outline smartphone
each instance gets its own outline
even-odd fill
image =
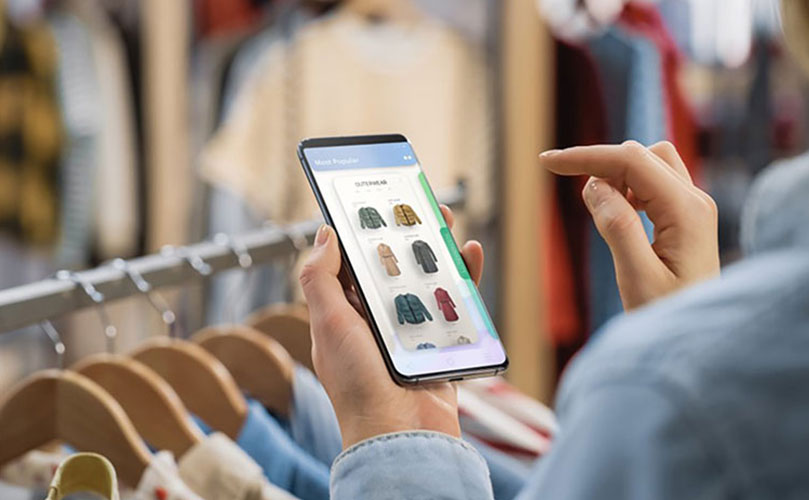
[[[366,316],[392,378],[401,385],[438,381],[452,381],[497,374],[507,370],[508,358],[489,314],[462,258],[411,145],[402,134],[306,139],[299,144],[298,155],[326,221],[337,233],[345,265],[357,291]]]

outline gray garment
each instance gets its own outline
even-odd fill
[[[56,42],[59,63],[57,74],[58,92],[66,136],[66,150],[61,162],[62,199],[61,208],[61,234],[57,255],[58,267],[84,267],[89,262],[93,235],[95,178],[98,158],[96,144],[99,138],[102,119],[99,96],[100,90],[96,76],[89,33],[80,20],[66,10],[54,9],[48,14],[48,21]]]
[[[565,373],[557,404],[560,426],[552,451],[539,462],[519,499],[731,499],[809,498],[809,475],[806,470],[809,442],[809,264],[808,224],[805,216],[806,190],[799,187],[809,174],[809,162],[803,158],[788,175],[770,169],[753,190],[762,199],[779,201],[776,207],[753,206],[746,214],[750,241],[763,252],[724,271],[722,276],[615,319],[571,364]],[[401,433],[367,440],[347,450],[336,459],[332,471],[332,499],[391,498],[492,499],[488,477],[479,455],[460,441],[434,433],[413,434]],[[406,478],[397,472],[405,465]],[[782,174],[790,179],[775,181]]]
[[[740,237],[743,250],[746,254],[751,255],[786,247],[796,247],[809,248],[809,186],[809,152],[796,158],[777,162],[759,175],[751,186],[747,202],[742,212],[741,233]]]

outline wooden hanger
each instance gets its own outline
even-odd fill
[[[247,403],[233,378],[224,365],[210,353],[198,345],[184,340],[161,337],[157,337],[149,340],[131,354],[132,357],[150,367],[171,386],[188,409],[214,430],[220,431],[235,440],[244,424],[247,413]]]
[[[246,320],[246,324],[278,341],[291,356],[295,360],[310,369],[314,371],[311,355],[312,346],[309,328],[309,313],[305,305],[299,304],[282,304],[270,305],[251,314]]]
[[[153,370],[139,361],[123,356],[111,354],[100,354],[88,357],[73,366],[72,370],[89,378],[106,390],[121,406],[143,439],[154,448],[171,451],[175,457],[181,457],[193,446],[203,440],[204,434],[194,422],[177,394],[166,381]]]
[[[294,372],[294,361],[281,344],[253,328],[243,325],[224,325],[201,329],[191,339],[208,351],[224,364],[241,389],[278,415],[288,417],[290,413]]]
[[[123,482],[135,488],[151,460],[151,454],[121,407],[103,388],[85,376],[73,372],[52,369],[37,373],[18,384],[0,404],[0,466],[54,440],[60,440],[79,450],[96,452],[105,456],[112,462]]]

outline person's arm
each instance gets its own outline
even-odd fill
[[[494,500],[487,464],[473,447],[460,439],[441,433],[422,431],[410,431],[379,436],[356,444],[343,452],[334,462],[331,473],[331,500],[374,500],[427,499],[438,498],[446,500]]]
[[[554,172],[567,175],[593,175],[583,195],[599,230],[613,252],[619,288],[626,308],[637,307],[686,285],[716,275],[718,271],[716,206],[708,196],[693,185],[684,166],[671,145],[665,142],[646,149],[636,142],[619,146],[593,146],[545,153],[542,157],[543,166]],[[394,434],[405,443],[414,431],[427,431],[460,438],[457,401],[454,385],[446,383],[424,385],[416,388],[397,386],[390,377],[365,319],[355,290],[340,280],[341,257],[336,235],[330,227],[322,226],[316,237],[315,245],[300,276],[300,282],[310,307],[313,361],[317,374],[333,402],[346,449],[366,440],[376,444],[383,435]],[[475,282],[479,281],[483,264],[483,252],[478,242],[468,242],[461,251]],[[396,478],[401,488],[398,498],[419,498],[423,477]],[[581,454],[593,448],[593,443],[557,442],[549,455]],[[637,209],[646,211],[656,227],[655,243],[650,244],[638,223]],[[460,476],[475,456],[461,453],[459,459],[448,463]],[[353,477],[362,482],[360,475],[338,474],[332,481],[332,492],[337,491]],[[448,456],[432,445],[420,449],[419,457],[439,456],[444,461]],[[406,446],[391,449],[390,460],[407,459]],[[631,422],[637,415],[623,405],[622,423]],[[444,498],[466,498],[463,491],[454,491]],[[452,213],[442,206],[448,225],[452,226]],[[366,463],[365,475],[373,475],[374,463]],[[600,409],[587,406],[594,419]],[[541,490],[534,490],[543,498],[554,498]],[[396,472],[379,463],[379,471]],[[566,468],[576,467],[572,462],[562,461]],[[571,478],[576,471],[562,470]],[[571,450],[570,446],[582,446],[583,450]]]

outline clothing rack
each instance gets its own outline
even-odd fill
[[[0,291],[0,334],[95,305],[76,282],[90,284],[104,296],[104,303],[142,293],[124,270],[108,265],[103,266],[75,273],[72,280],[52,278]],[[129,269],[141,275],[146,282],[154,288],[182,285],[191,281],[203,279],[203,275],[193,268],[187,258],[200,259],[210,268],[209,275],[241,266],[232,246],[212,241],[206,241],[181,247],[127,261]],[[307,245],[311,244],[322,220],[312,220],[284,227],[272,226],[230,237],[231,242],[235,242],[249,254],[253,266],[262,264],[299,252],[304,239]],[[464,200],[464,188],[460,186],[439,192],[439,199],[445,204],[454,208],[462,207]]]

